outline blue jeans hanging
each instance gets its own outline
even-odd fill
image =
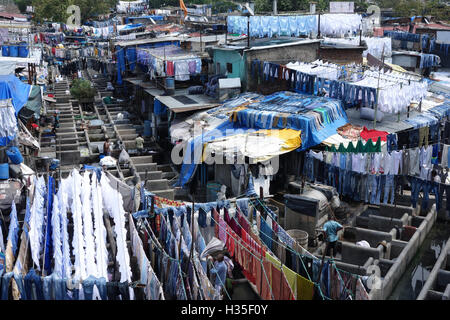
[[[14,273],[12,272],[7,272],[9,273],[4,273],[1,277],[1,282],[2,280],[1,287],[1,300],[8,300],[9,298],[9,289],[11,282],[11,278],[12,278]]]
[[[42,281],[40,277],[36,272],[34,269],[31,269],[25,277],[24,280],[25,285],[25,289],[28,300],[44,300]],[[33,289],[33,285],[31,284],[35,284],[35,292]]]
[[[394,176],[395,175],[388,174],[390,175],[386,175],[385,182],[384,192],[384,196],[383,203],[386,204],[387,204],[388,198],[390,193],[390,203],[393,204],[394,200],[395,185]]]
[[[379,205],[380,203],[380,176],[376,175],[369,175],[368,182],[370,189],[371,196],[370,201],[371,204],[375,204]]]
[[[398,149],[397,136],[397,135],[398,134],[395,133],[387,135],[387,151],[389,152],[394,151]]]

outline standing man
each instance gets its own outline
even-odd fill
[[[338,239],[338,235],[337,234],[339,230],[343,229],[343,227],[340,223],[336,222],[334,217],[332,214],[328,214],[328,221],[324,224],[323,231],[326,238],[327,244],[326,256],[330,256],[330,250],[333,249],[333,257],[337,256],[336,255],[336,244]]]
[[[103,153],[107,156],[111,156],[111,149],[110,142],[109,138],[107,138],[103,146]]]
[[[143,146],[144,140],[141,134],[138,134],[138,135],[135,140],[136,144],[137,152],[138,150],[139,155],[142,155],[144,147]]]

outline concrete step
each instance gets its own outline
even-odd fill
[[[151,192],[160,197],[162,197],[170,200],[174,200],[174,193],[175,195],[174,189],[169,189],[165,190],[154,190]]]
[[[157,180],[162,179],[162,172],[160,171],[148,171],[147,174],[147,180]],[[144,172],[138,172],[137,174],[139,175],[140,179],[144,181],[146,178],[146,173]]]
[[[136,129],[132,128],[128,129],[119,129],[117,130],[118,132],[121,136],[124,135],[131,135],[136,134]]]
[[[68,165],[78,163],[80,163],[80,152],[77,148],[77,150],[73,150],[59,151],[56,152],[58,159],[61,159],[61,164],[64,165]]]
[[[130,158],[134,165],[135,164],[141,164],[152,163],[153,158],[150,154],[150,156],[140,156],[132,157]]]
[[[148,180],[146,183],[146,189],[150,191],[157,190],[165,190],[169,188],[168,183],[169,182],[165,179],[159,179],[157,180]]]
[[[158,170],[160,170],[164,172],[173,172],[172,167],[171,168],[170,164],[160,164],[157,166]]]
[[[155,163],[147,163],[145,164],[134,164],[134,168],[135,167],[137,172],[141,173],[143,172],[144,174],[146,170],[149,172],[154,171],[158,171],[157,168],[157,164]]]
[[[163,172],[162,174],[162,178],[169,180],[170,180],[177,176],[177,173],[175,172]]]

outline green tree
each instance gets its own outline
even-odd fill
[[[264,12],[268,12],[272,10],[272,1],[270,0],[255,0],[255,12],[259,13]]]
[[[19,10],[23,13],[26,11],[26,7],[32,5],[32,0],[14,0],[15,4],[18,6]]]
[[[32,4],[34,9],[34,20],[41,23],[45,21],[62,22],[65,23],[69,15],[66,13],[67,7],[71,4],[69,0],[32,0]]]
[[[46,20],[65,23],[69,15],[66,11],[68,7],[73,4],[80,7],[81,19],[82,22],[89,18],[97,16],[99,14],[103,14],[108,12],[110,8],[116,4],[117,0],[99,0],[95,1],[91,0],[32,0],[32,4],[34,8],[35,18],[36,22],[42,22]]]

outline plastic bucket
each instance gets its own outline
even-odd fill
[[[28,55],[28,51],[29,53],[28,47],[26,42],[22,42],[19,44],[18,55],[19,57],[26,58]]]
[[[7,163],[3,163],[1,164],[0,165],[0,179],[3,180],[9,179],[9,164]]]
[[[6,57],[9,56],[9,45],[5,45],[5,43],[2,47],[2,56]]]
[[[20,152],[20,150],[16,147],[11,147],[5,151],[8,157],[13,164],[19,164],[23,162],[23,157]]]
[[[145,120],[144,123],[144,136],[146,136],[147,137],[152,135],[151,125],[151,121],[149,120]]]
[[[10,45],[9,48],[9,56],[13,57],[17,57],[18,55],[18,45]]]
[[[175,93],[175,81],[173,77],[167,77],[165,80],[166,93],[170,95],[176,94]]]
[[[306,251],[308,248],[308,240],[309,236],[307,232],[302,230],[296,229],[290,229],[292,230],[287,230],[286,233],[292,237],[297,243],[299,245],[305,249]]]

